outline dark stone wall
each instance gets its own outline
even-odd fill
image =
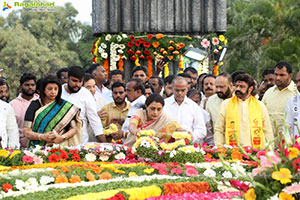
[[[92,19],[93,20],[92,29],[94,35],[99,36],[103,33],[114,33],[125,32],[123,33],[140,32],[157,33],[157,32],[170,34],[181,35],[185,34],[200,35],[213,32],[222,33],[226,32],[226,0],[93,0]]]

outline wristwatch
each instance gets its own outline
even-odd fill
[[[63,139],[64,142],[66,140],[66,136],[64,135],[62,135]]]

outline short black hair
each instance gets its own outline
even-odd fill
[[[164,100],[162,96],[158,94],[154,93],[152,94],[146,99],[145,104],[147,106],[148,106],[153,102],[161,103],[163,107],[165,103],[164,104]]]
[[[176,76],[178,76],[186,78],[191,78],[191,76],[189,74],[185,73],[181,73]]]
[[[250,75],[246,73],[242,74],[237,75],[234,81],[235,84],[237,81],[242,81],[247,83],[248,84],[248,88],[252,86],[253,86],[253,91],[255,88],[255,83],[254,78]]]
[[[288,62],[283,61],[281,62],[280,62],[275,65],[275,69],[278,68],[279,69],[283,69],[285,67],[288,73],[291,74],[292,72],[292,67],[290,63]]]
[[[201,99],[201,92],[199,90],[195,89],[190,89],[187,93],[187,97],[192,97],[196,95],[199,95],[200,97],[200,101]]]
[[[144,96],[145,92],[145,88],[143,83],[140,79],[132,78],[134,79],[130,79],[128,82],[128,83],[131,82],[135,82],[135,83],[134,87],[133,87],[135,91],[137,90],[141,90],[141,92]]]
[[[6,85],[9,90],[9,86],[5,78],[0,78],[0,86],[5,85]]]
[[[52,83],[57,84],[58,88],[58,93],[55,99],[56,99],[57,102],[60,106],[62,103],[61,95],[62,93],[62,88],[60,83],[56,75],[47,75],[47,76],[43,78],[41,82],[40,93],[40,97],[42,102],[44,103],[45,96],[44,92],[47,85],[47,84]]]
[[[216,76],[213,74],[207,74],[207,76],[206,74],[202,80],[202,85],[204,85],[204,80],[207,78],[211,77],[215,79],[216,79]]]
[[[114,89],[115,88],[119,87],[123,87],[125,91],[125,89],[126,87],[124,83],[118,82],[114,82],[111,87],[112,92]]]
[[[152,93],[154,93],[154,88],[149,84],[145,84],[145,90],[149,88],[151,89]]]
[[[218,77],[222,77],[227,78],[228,82],[231,83],[232,82],[232,78],[230,74],[226,72],[222,72],[222,73],[218,75]]]
[[[70,68],[69,66],[68,74],[69,78],[72,76],[77,78],[81,80],[83,80],[83,78],[85,74],[85,72],[83,68],[79,66],[71,66]]]
[[[184,71],[184,73],[191,72],[193,74],[198,74],[197,70],[193,67],[187,67]]]
[[[149,78],[152,79],[157,79],[158,81],[159,86],[163,86],[164,84],[164,82],[161,77],[157,76],[153,76]]]
[[[238,70],[234,72],[231,74],[232,81],[235,83],[235,78],[240,74],[246,74],[246,72],[242,70]]]
[[[144,72],[147,76],[147,69],[145,67],[141,66],[137,66],[133,69],[132,73],[132,77],[133,75],[136,71],[144,71]]]
[[[30,80],[34,80],[35,84],[36,82],[36,76],[34,74],[30,73],[25,73],[21,76],[20,81],[20,85],[23,85],[23,83]]]
[[[167,84],[172,84],[172,82],[175,77],[175,75],[170,75],[165,78],[164,77],[164,82],[165,86]]]
[[[83,81],[83,83],[85,83],[90,80],[93,79],[95,80],[95,76],[91,74],[87,73],[85,73]]]
[[[124,72],[118,69],[111,71],[110,74],[109,79],[110,77],[110,80],[113,75],[118,75],[119,73],[122,77],[122,80],[124,80]]]
[[[57,78],[60,79],[61,79],[62,73],[63,72],[68,72],[68,68],[63,68],[59,69],[56,73]]]
[[[262,78],[264,79],[265,76],[269,74],[274,74],[274,69],[268,68],[266,68],[262,73]]]
[[[101,65],[100,63],[93,63],[86,71],[86,73],[92,74],[97,68],[98,66],[102,66]]]

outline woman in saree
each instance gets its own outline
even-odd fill
[[[147,130],[153,129],[156,133],[156,136],[162,139],[167,143],[171,138],[171,133],[177,131],[184,131],[184,129],[171,117],[163,113],[164,99],[158,94],[151,94],[146,100],[145,105],[145,109],[138,109],[135,113],[131,118],[129,128],[130,136],[134,136],[131,143],[127,143],[130,147],[135,141],[135,137],[139,131],[144,129]]]
[[[32,101],[27,110],[25,116],[24,129],[24,133],[26,137],[30,139],[28,147],[34,147],[37,145],[44,146],[48,146],[54,144],[59,144],[62,146],[73,146],[77,145],[81,143],[81,122],[78,117],[80,110],[75,106],[69,102],[61,99],[61,94],[62,92],[61,85],[56,76],[52,75],[47,75],[42,81],[40,89],[40,97],[38,100]]]

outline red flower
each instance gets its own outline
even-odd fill
[[[131,42],[132,41],[136,40],[135,39],[135,38],[132,34],[130,37]]]
[[[130,50],[127,51],[128,54],[133,55],[134,53],[134,51],[130,49]]]
[[[56,163],[58,159],[58,156],[55,154],[53,154],[49,156],[48,159],[50,163]]]
[[[135,40],[135,46],[139,47],[141,43],[138,39],[136,42]]]
[[[161,175],[168,175],[168,171],[166,169],[162,168],[160,169],[159,169],[158,173]]]
[[[152,60],[153,59],[152,56],[147,56],[146,59],[148,60]]]
[[[7,183],[4,183],[2,186],[2,187],[5,192],[9,192],[8,191],[13,189],[12,185]]]
[[[186,169],[186,175],[189,176],[197,176],[198,175],[198,171],[193,167],[190,167]]]
[[[139,41],[141,44],[145,42],[145,40],[141,38],[140,40],[139,38]]]
[[[68,160],[68,155],[67,154],[63,152],[64,153],[61,153],[58,157],[59,160]]]
[[[147,42],[144,42],[144,47],[148,47],[147,48],[151,46],[151,43]]]
[[[131,56],[130,59],[134,61],[138,58],[134,56]]]
[[[78,162],[81,160],[79,159],[81,159],[79,154],[73,154],[72,159]]]
[[[147,55],[151,54],[150,53],[150,51],[148,50],[144,50],[144,54]]]
[[[149,38],[149,40],[153,38],[153,34],[149,34],[147,37],[148,40]]]
[[[194,144],[194,148],[197,148],[198,146],[195,142]]]
[[[130,160],[135,159],[135,155],[131,153],[127,155],[126,158],[126,159]]]
[[[106,199],[107,200],[125,200],[125,197],[122,195],[124,194],[118,193],[117,194],[111,197]]]
[[[96,57],[93,57],[93,63],[96,63]]]
[[[139,54],[143,53],[139,50],[137,50],[135,54],[137,55],[141,55]]]
[[[128,42],[127,45],[130,49],[133,45],[133,43],[132,42]]]
[[[25,155],[22,157],[22,161],[28,163],[32,163],[33,162],[33,158],[30,156]]]
[[[56,152],[60,152],[61,149],[53,148],[55,149],[51,149],[50,152],[52,153]]]
[[[142,55],[138,57],[141,59],[144,59],[145,57],[146,56]]]
[[[76,149],[74,150],[70,150],[69,152],[73,154],[76,153],[80,152]]]
[[[187,146],[189,144],[189,140],[188,139],[184,139]]]

